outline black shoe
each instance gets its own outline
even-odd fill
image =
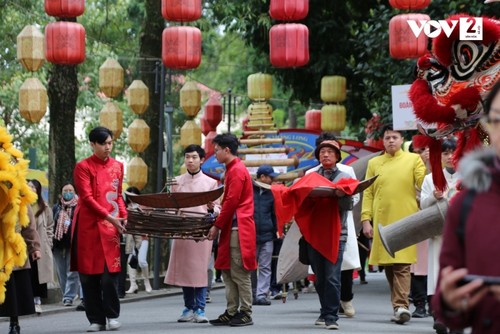
[[[267,306],[271,305],[271,302],[268,300],[264,298],[260,298],[262,299],[257,299],[253,301],[253,305],[260,305]]]
[[[8,334],[20,334],[20,326],[18,325],[10,325],[9,331]]]
[[[436,320],[435,319],[433,326],[434,331],[435,329],[436,334],[447,334],[448,332],[448,330],[446,326],[442,323]]]
[[[415,318],[424,318],[428,316],[427,312],[424,306],[417,306],[415,310],[412,314],[412,317]]]
[[[220,283],[222,283],[222,279],[221,278],[217,278],[216,277],[215,282]]]
[[[231,318],[230,322],[230,326],[237,327],[252,325],[253,325],[253,322],[251,316],[244,312],[238,312],[235,316]]]
[[[76,307],[76,311],[85,311],[85,305],[83,299],[80,304]]]
[[[325,323],[326,329],[333,330],[339,329],[339,326],[337,322],[332,320],[327,320],[329,319],[325,320]]]
[[[218,326],[229,326],[231,321],[234,316],[229,315],[229,314],[226,309],[226,311],[223,314],[219,315],[219,317],[217,319],[209,320],[209,322],[211,325]]]

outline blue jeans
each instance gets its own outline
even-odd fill
[[[345,245],[345,241],[341,241],[339,245],[339,249],[337,262],[333,263],[327,259],[317,251],[308,243],[308,256],[312,269],[316,276],[315,284],[315,288],[319,298],[321,307],[320,311],[320,315],[323,319],[331,321],[337,321],[339,318],[338,314],[340,303],[341,271],[341,267]]]
[[[78,293],[80,284],[78,272],[74,272],[70,271],[70,249],[62,249],[54,248],[53,253],[54,263],[56,268],[61,291],[63,296],[63,300],[69,300],[73,301]]]
[[[197,288],[191,287],[182,287],[185,307],[191,310],[195,311],[198,309],[204,310],[206,305],[206,299],[207,287],[201,287]]]

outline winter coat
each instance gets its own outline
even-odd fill
[[[40,239],[41,257],[37,262],[38,270],[38,279],[40,284],[42,284],[54,281],[54,277],[53,258],[52,249],[54,225],[52,210],[47,206],[38,217],[35,217],[35,225]]]
[[[500,252],[500,244],[497,239],[500,234],[499,218],[500,214],[500,159],[491,148],[469,154],[460,161],[458,172],[463,176],[462,184],[466,190],[461,191],[451,200],[444,227],[442,248],[440,258],[440,268],[451,266],[455,269],[466,268],[470,274],[500,277],[500,266],[495,259]],[[433,300],[433,309],[437,316],[450,328],[455,329],[472,327],[472,333],[491,334],[500,332],[500,301],[491,294],[487,294],[474,308],[464,313],[460,312],[455,313],[447,309],[442,298],[439,282]],[[477,192],[467,212],[461,212],[466,194],[472,189]],[[465,231],[462,239],[457,232],[461,216],[465,216]]]
[[[256,240],[257,244],[262,244],[273,240],[276,238],[277,226],[274,205],[274,198],[271,190],[262,188],[258,186],[254,183],[253,186],[254,210],[254,219],[256,231]]]

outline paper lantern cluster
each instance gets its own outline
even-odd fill
[[[111,100],[111,99],[116,97],[123,91],[124,85],[124,70],[117,60],[112,58],[107,58],[105,62],[99,67],[99,88],[104,95],[110,99],[101,110],[99,120],[101,125],[111,130],[113,134],[114,140],[118,139],[123,129],[123,113],[116,103]]]
[[[269,32],[270,54],[270,61],[273,66],[285,68],[290,67],[298,67],[306,65],[309,61],[309,31],[307,26],[299,23],[283,23],[272,26]],[[309,8],[309,0],[271,0],[270,5],[270,16],[274,19],[284,21],[296,21],[304,19],[307,16]]]
[[[45,28],[45,37],[36,25],[26,25],[17,37],[17,58],[25,69],[31,72],[36,72],[41,68],[46,60],[54,64],[69,65],[79,64],[85,60],[85,30],[83,26],[75,22],[59,21],[50,23]],[[48,105],[48,98],[47,91],[38,78],[33,77],[27,79],[21,86],[19,92],[19,108],[21,116],[30,123],[38,123],[46,113]],[[74,18],[83,14],[85,7],[85,0],[45,0],[44,8],[47,14],[59,18]]]
[[[180,91],[180,106],[181,108],[188,118],[182,127],[180,133],[180,145],[184,148],[191,144],[196,144],[201,146],[202,132],[201,128],[194,120],[201,108],[201,92],[195,81],[187,81]]]
[[[397,59],[407,59],[418,58],[427,53],[428,37],[422,32],[417,38],[414,34],[407,20],[413,20],[416,22],[423,20],[429,21],[430,19],[429,15],[414,13],[395,15],[389,22],[389,49],[391,57]],[[417,10],[426,8],[430,3],[431,0],[389,0],[390,5],[394,8],[402,10]]]
[[[150,128],[144,120],[140,118],[136,118],[128,127],[128,143],[132,150],[138,154],[144,152],[150,143]],[[146,111],[149,105],[149,90],[142,80],[134,80],[130,85],[127,90],[128,105],[135,115],[141,116]],[[148,179],[148,166],[141,157],[136,156],[129,162],[127,170],[127,181],[128,185],[137,187],[140,191],[147,185]]]
[[[201,40],[202,42],[201,32],[198,28],[189,26],[172,26],[164,29],[162,35],[162,60],[164,65],[168,68],[182,70],[197,68],[201,62]],[[161,12],[163,17],[167,20],[173,22],[189,22],[198,20],[201,16],[201,0],[161,0]]]
[[[321,110],[321,130],[326,131],[340,131],[344,130],[346,123],[346,107],[340,103],[346,100],[346,78],[342,76],[324,76],[321,81],[321,99],[326,103]]]

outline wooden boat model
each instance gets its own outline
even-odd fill
[[[211,201],[214,201],[220,197],[223,193],[225,187],[221,186],[211,191],[205,192],[171,192],[148,194],[143,194],[139,195],[127,192],[124,192],[131,201],[140,205],[153,208],[177,208],[175,209],[194,207],[206,204]]]
[[[319,186],[321,187],[316,187],[312,189],[313,190],[309,193],[308,197],[330,197],[335,196],[335,192],[336,188],[335,187]],[[375,176],[369,179],[361,181],[358,185],[354,191],[352,195],[362,192],[374,183],[378,176],[378,175]]]

